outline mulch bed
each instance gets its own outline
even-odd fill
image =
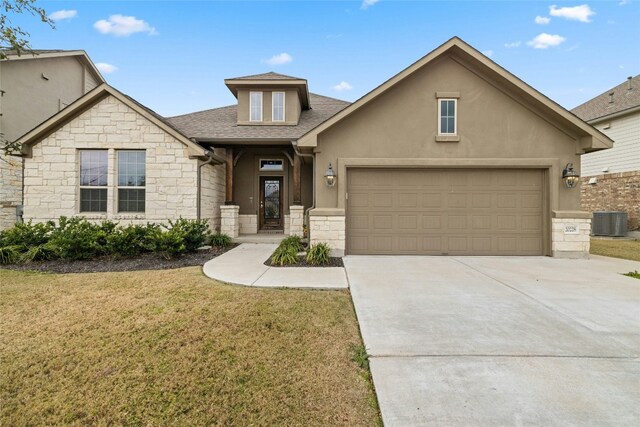
[[[90,260],[79,260],[75,261],[65,260],[55,260],[35,262],[21,264],[1,265],[0,268],[25,271],[34,271],[54,273],[82,273],[105,272],[117,272],[143,270],[157,270],[172,269],[193,266],[201,266],[206,262],[232,249],[238,245],[234,244],[224,248],[202,249],[173,258],[168,259],[157,253],[147,253],[136,257],[128,258],[102,257]]]
[[[322,268],[323,267],[344,267],[344,265],[341,257],[330,257],[328,263],[323,265],[311,265],[306,262],[305,256],[298,256],[298,262],[295,264],[287,265],[283,266],[271,264],[271,258],[267,259],[264,264],[271,267],[318,267]]]

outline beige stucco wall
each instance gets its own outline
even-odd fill
[[[273,125],[297,125],[300,116],[301,108],[297,90],[293,89],[275,89],[271,87],[269,88],[242,88],[238,89],[238,103],[237,107],[238,123],[249,125],[259,125],[258,122],[251,122],[249,112],[250,100],[249,93],[253,91],[259,92],[263,92],[263,119],[262,124]],[[272,91],[281,92],[285,92],[285,122],[272,122]]]
[[[457,61],[445,56],[417,71],[362,108],[320,134],[318,138],[316,178],[320,184],[330,161],[338,174],[338,186],[331,188],[317,184],[317,207],[322,208],[343,208],[346,189],[343,165],[350,159],[373,159],[372,164],[401,165],[428,158],[433,168],[460,160],[472,166],[476,159],[484,167],[513,165],[515,159],[526,165],[531,159],[554,166],[549,171],[549,188],[550,208],[560,210],[579,210],[579,189],[566,189],[561,182],[562,167],[571,161],[578,170],[580,161],[573,138],[550,122]],[[436,142],[438,115],[436,93],[440,92],[459,92],[458,109],[458,126],[459,142]]]
[[[197,218],[197,175],[198,159],[189,159],[186,146],[112,96],[108,97],[74,119],[34,146],[32,158],[25,159],[24,197],[24,216],[26,220],[44,221],[65,216],[81,215],[93,220],[110,219],[119,221],[123,224],[133,222],[162,222],[180,217],[193,219]],[[146,149],[146,212],[142,214],[118,214],[117,209],[117,159],[116,154],[119,149]],[[108,202],[107,213],[79,213],[79,153],[80,149],[109,149]],[[218,207],[213,206],[216,200],[221,200],[224,167],[206,167],[211,178],[204,180],[203,212],[207,212],[217,222]]]

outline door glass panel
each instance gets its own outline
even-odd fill
[[[280,219],[280,180],[274,180],[264,179],[264,219]]]

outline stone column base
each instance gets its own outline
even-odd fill
[[[552,221],[552,256],[559,258],[567,258],[582,259],[589,258],[591,225],[591,213],[586,212],[560,211],[554,211]]]
[[[235,205],[220,205],[221,215],[221,233],[229,235],[232,238],[238,238],[240,229],[239,216],[239,206]]]
[[[303,206],[296,205],[294,206],[290,206],[289,224],[289,235],[293,235],[303,237],[304,210]]]
[[[331,249],[331,256],[344,256],[345,252],[346,243],[345,226],[345,221],[344,210],[340,216],[337,212],[323,212],[326,210],[316,209],[310,212],[309,225],[310,243],[311,245],[322,242],[327,243]]]

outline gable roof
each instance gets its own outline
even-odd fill
[[[608,90],[571,110],[572,112],[583,120],[588,122],[615,114],[627,112],[640,107],[640,74],[634,77],[630,77],[622,83]]]
[[[578,137],[577,152],[586,152],[604,149],[612,147],[613,141],[605,135],[530,86],[494,62],[458,37],[453,37],[405,69],[360,98],[343,110],[331,117],[308,132],[297,141],[298,147],[309,149],[317,147],[317,138],[320,133],[351,114],[378,97],[398,83],[434,60],[446,54],[456,55],[471,61],[490,75],[498,79],[508,92],[527,100],[532,107],[545,111],[551,112],[558,123],[566,129],[571,129]]]
[[[281,74],[270,71],[270,72],[259,74],[237,77],[231,78],[225,80],[306,80],[301,78]]]
[[[105,83],[105,79],[84,50],[46,50],[40,49],[25,51],[19,53],[15,50],[3,49],[2,52],[8,58],[0,60],[3,61],[30,60],[47,58],[66,57],[75,57],[84,65],[97,80],[97,84]]]
[[[103,83],[81,97],[16,140],[23,147],[22,151],[25,156],[30,157],[33,146],[82,113],[86,111],[107,97],[112,96],[147,119],[182,143],[188,148],[190,157],[211,157],[205,148],[194,142],[167,120],[155,112],[107,84]],[[224,160],[213,156],[219,163]]]
[[[287,141],[296,139],[348,106],[349,102],[311,93],[310,98],[313,108],[301,112],[298,124],[294,126],[289,125],[250,126],[237,124],[237,105],[233,105],[166,118],[170,123],[189,137],[201,142],[215,142],[239,140],[247,141],[264,140],[280,140]]]

